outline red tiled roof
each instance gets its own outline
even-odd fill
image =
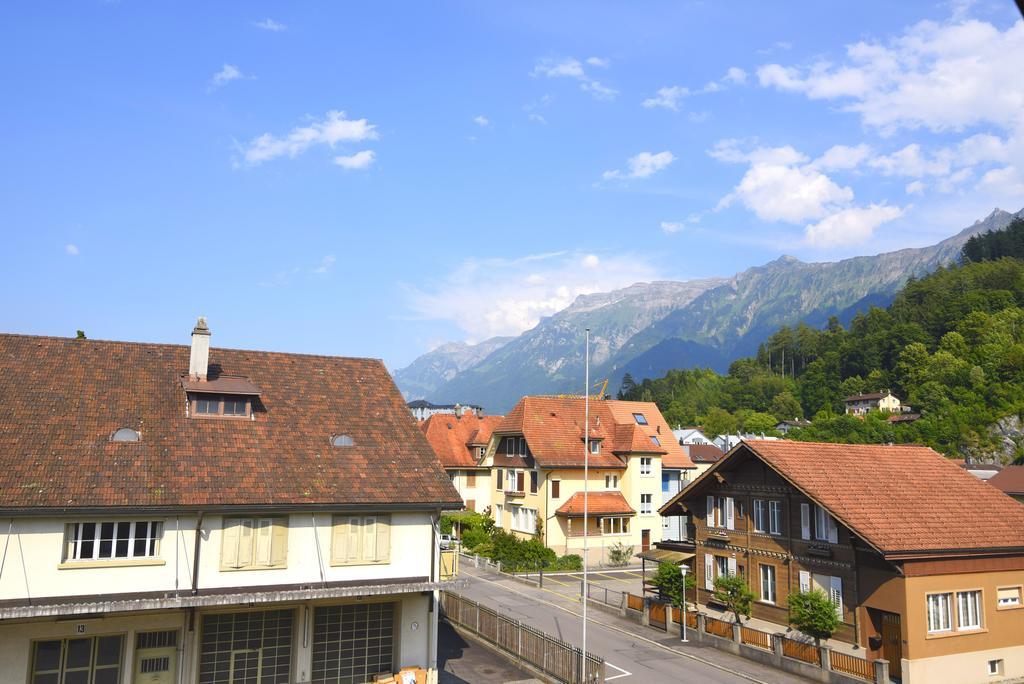
[[[719,460],[724,454],[723,450],[712,444],[693,444],[682,446],[694,463],[713,463]]]
[[[985,482],[1008,494],[1024,494],[1024,466],[1018,465],[1013,466],[1005,466],[995,475]]]
[[[587,496],[588,515],[635,515],[636,511],[632,509],[627,501],[619,491],[590,492]],[[556,515],[567,517],[582,517],[584,512],[584,492],[576,492],[562,506],[557,509]]]
[[[447,468],[474,468],[479,460],[470,445],[484,444],[489,440],[489,436],[494,427],[501,422],[502,416],[486,416],[481,418],[471,411],[461,416],[450,414],[435,414],[420,423],[420,428],[443,466]],[[485,434],[483,442],[479,441],[481,432]]]
[[[869,543],[884,553],[1024,548],[1024,506],[970,474],[930,448],[919,446],[856,445],[752,440],[738,446],[729,456],[748,448]]]
[[[625,461],[619,455],[642,453],[662,456],[662,466],[670,468],[694,468],[694,464],[678,444],[656,405],[650,402],[631,402],[612,400],[590,400],[591,421],[590,438],[601,441],[600,454],[590,455],[590,466],[598,468],[625,468]],[[541,467],[582,467],[584,460],[583,432],[584,418],[584,399],[572,397],[528,397],[521,399],[494,432],[500,434],[519,434],[525,436],[531,453]],[[644,427],[636,423],[633,413],[642,413],[648,422]],[[657,436],[662,446],[655,446],[650,436]]]
[[[180,380],[185,391],[212,394],[227,394],[253,396],[260,395],[260,389],[246,378],[238,376],[212,375],[205,381],[195,380],[186,375]]]
[[[414,420],[381,360],[248,351],[213,348],[210,353],[211,371],[246,377],[262,391],[254,406],[254,419],[187,418],[181,375],[189,370],[189,347],[0,334],[0,509],[45,508],[279,506],[407,504],[461,508],[462,502]],[[140,431],[140,442],[110,442],[109,435],[122,426]],[[355,446],[333,447],[329,441],[335,433],[352,436]]]

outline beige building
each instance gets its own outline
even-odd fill
[[[863,415],[871,411],[879,411],[889,413],[901,413],[903,408],[899,399],[886,389],[885,391],[850,396],[844,399],[845,413],[855,415]]]
[[[414,422],[383,364],[373,360],[211,349],[209,332],[201,318],[191,347],[0,335],[0,549],[0,682],[40,684],[125,684],[362,682],[406,666],[425,669],[428,681],[436,681],[438,566],[437,522],[442,510],[460,508],[461,501]]]
[[[524,397],[495,429],[483,461],[491,473],[492,495],[491,513],[501,528],[524,537],[537,537],[558,554],[583,554],[584,541],[584,399],[569,397]],[[677,482],[695,467],[674,437],[655,403],[592,399],[590,422],[587,532],[590,561],[608,563],[610,549],[619,544],[637,553],[662,539],[663,523],[656,511],[662,502],[663,478],[675,478]]]
[[[491,470],[482,465],[493,430],[503,421],[503,416],[480,416],[473,412],[465,412],[459,415],[438,413],[420,422],[419,426],[462,499],[467,511],[482,512],[492,505]]]

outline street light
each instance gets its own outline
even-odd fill
[[[687,601],[686,594],[686,578],[688,567],[685,563],[680,565],[680,569],[682,577],[682,622],[681,641],[684,643],[688,643],[687,635],[686,631],[687,627],[686,622],[686,605]]]

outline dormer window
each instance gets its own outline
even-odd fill
[[[638,425],[646,425],[649,423],[643,413],[633,413],[633,417]]]
[[[247,396],[210,394],[201,394],[195,393],[193,397],[193,409],[196,416],[205,417],[222,417],[245,418],[250,416],[251,410],[251,398]]]
[[[333,435],[331,439],[332,446],[339,447],[349,447],[356,445],[353,439],[350,435],[344,434]]]
[[[138,442],[141,440],[141,436],[139,432],[131,428],[124,427],[117,430],[110,436],[110,441],[115,442]]]
[[[261,394],[260,389],[246,378],[239,376],[219,374],[205,379],[197,379],[190,376],[182,376],[181,382],[190,402],[190,415],[203,418],[216,417],[241,418],[252,418],[255,401]]]
[[[657,436],[651,435],[650,438],[651,442],[656,446],[661,446],[660,440]]]
[[[596,455],[600,453],[600,441],[590,441],[590,453]]]

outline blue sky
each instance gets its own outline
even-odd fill
[[[7,5],[0,21],[0,119],[6,132],[0,164],[0,220],[5,244],[0,282],[0,330],[130,340],[186,342],[196,314],[209,316],[215,345],[379,357],[395,369],[444,340],[474,340],[521,331],[581,294],[647,280],[727,275],[788,253],[805,260],[826,260],[936,242],[999,206],[1014,211],[1024,204],[1024,27],[1012,2],[680,3],[149,3],[127,1]]]

